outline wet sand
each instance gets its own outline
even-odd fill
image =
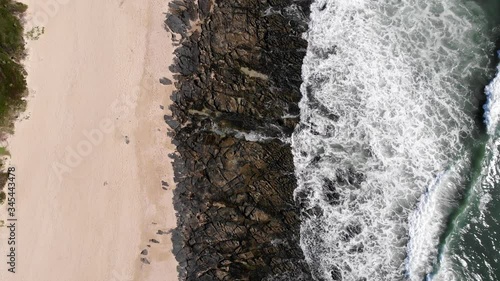
[[[28,14],[39,19],[28,19],[28,27],[43,24],[45,31],[39,39],[28,42],[29,57],[26,62],[30,94],[28,108],[16,126],[16,133],[9,141],[12,165],[16,167],[17,203],[16,249],[17,253],[16,274],[7,273],[4,262],[0,260],[0,280],[45,281],[61,280],[82,281],[177,280],[176,262],[171,252],[171,240],[168,231],[175,226],[175,216],[172,204],[173,173],[168,155],[174,148],[167,136],[167,126],[163,121],[173,86],[164,86],[158,82],[161,77],[171,78],[168,68],[172,58],[170,36],[163,28],[164,13],[167,9],[168,1],[151,0],[145,1],[119,0],[102,1],[92,0],[59,0],[49,13],[43,0],[26,0],[29,7]],[[6,233],[5,228],[0,228],[0,256],[5,258]],[[168,182],[168,187],[162,185],[162,181]],[[147,255],[140,254],[147,249]]]

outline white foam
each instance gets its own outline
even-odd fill
[[[457,203],[456,197],[461,188],[461,184],[454,179],[460,179],[460,175],[456,172],[464,169],[462,168],[453,166],[444,172],[438,174],[424,194],[422,195],[414,212],[409,216],[409,241],[407,249],[408,253],[406,264],[407,275],[416,280],[422,280],[424,275],[431,273],[434,265],[437,261],[438,255],[439,238],[452,208]],[[427,279],[432,281],[432,278]]]
[[[498,123],[500,119],[500,65],[497,68],[498,71],[497,76],[485,89],[485,93],[487,97],[487,102],[483,107],[485,111],[484,116],[484,121],[487,126],[488,133],[493,136],[498,126]],[[500,51],[498,51],[498,55],[500,58]]]
[[[462,174],[468,163],[469,155],[461,141],[471,135],[474,126],[470,101],[472,94],[464,84],[485,62],[485,46],[477,45],[477,29],[468,19],[463,7],[447,1],[411,0],[395,1],[349,0],[315,1],[312,7],[310,30],[306,36],[310,44],[304,61],[301,109],[301,124],[293,136],[292,143],[299,187],[296,191],[297,199],[308,197],[303,207],[310,210],[301,227],[301,245],[315,275],[332,281],[332,271],[340,271],[344,281],[375,280],[401,280],[404,274],[409,238],[409,218],[422,195],[441,171],[451,169],[436,187],[438,196],[424,208],[423,217],[415,220],[412,251],[416,256],[410,258],[411,280],[423,280],[435,258],[437,237],[442,229],[449,204],[445,200],[452,200],[461,185]],[[337,205],[325,189],[325,180],[333,182],[340,197]],[[363,182],[345,174],[364,174]]]

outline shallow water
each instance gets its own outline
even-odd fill
[[[466,271],[474,268],[463,266],[465,253],[477,241],[464,226],[476,221],[482,226],[481,215],[473,213],[473,205],[484,211],[496,201],[493,192],[483,195],[486,185],[495,190],[497,162],[496,153],[496,120],[498,115],[492,94],[488,98],[492,106],[486,110],[486,117],[482,107],[487,98],[484,88],[494,77],[494,51],[499,32],[495,15],[500,13],[499,1],[426,0],[380,1],[358,0],[318,0],[313,5],[309,31],[306,35],[309,45],[303,68],[303,99],[300,104],[302,121],[292,138],[297,176],[299,184],[295,194],[303,209],[303,222],[301,228],[301,244],[317,280],[422,280],[426,279],[445,280],[469,280]],[[479,249],[472,260],[484,253]],[[494,86],[489,93],[500,91]],[[487,129],[482,120],[490,122]],[[490,224],[499,227],[495,220]],[[490,261],[496,266],[495,257]]]

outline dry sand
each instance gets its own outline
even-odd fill
[[[176,262],[171,252],[172,246],[169,234],[156,234],[175,228],[175,216],[172,204],[172,168],[167,154],[174,150],[166,134],[167,130],[163,117],[170,102],[169,97],[173,88],[159,84],[159,78],[172,76],[167,70],[172,58],[170,35],[163,28],[164,13],[167,9],[168,1],[154,0],[25,0],[29,7],[28,26],[39,25],[45,27],[45,32],[39,39],[28,42],[29,57],[26,62],[30,95],[28,108],[23,119],[16,126],[16,133],[9,141],[12,165],[16,167],[17,201],[17,262],[15,275],[6,271],[6,228],[0,228],[0,281],[129,281],[133,280],[170,281],[177,280]],[[162,188],[162,180],[169,183],[168,191]],[[145,264],[140,258],[146,258],[150,264]],[[145,248],[148,255],[140,255]]]

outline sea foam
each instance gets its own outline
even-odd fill
[[[484,113],[484,122],[487,127],[488,134],[494,135],[497,128],[500,116],[500,64],[497,68],[497,75],[490,84],[485,87],[485,93],[487,97],[487,102],[483,105]],[[497,53],[500,59],[500,49]]]
[[[469,103],[474,93],[468,90],[467,82],[485,64],[485,47],[477,43],[477,29],[469,19],[467,8],[452,1],[406,0],[400,1],[333,0],[315,2],[312,6],[310,29],[306,35],[309,45],[304,62],[301,109],[301,123],[297,128],[292,140],[298,185],[295,195],[302,208],[301,246],[317,280],[402,280],[406,273],[407,279],[421,281],[430,271],[435,261],[439,236],[446,223],[446,217],[463,183],[463,174],[469,164],[470,155],[463,143],[470,138],[474,129],[474,107]]]

